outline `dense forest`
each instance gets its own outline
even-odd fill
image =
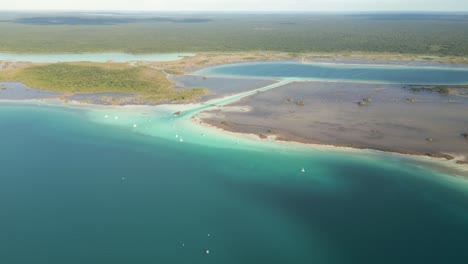
[[[133,53],[148,53],[217,51],[228,52],[262,50],[269,51],[300,52],[382,52],[431,55],[438,56],[468,56],[468,15],[442,14],[435,15],[413,14],[402,14],[398,15],[384,14],[335,15],[329,14],[189,14],[183,15],[142,13],[144,14],[82,14],[78,13],[46,14],[22,13],[23,14],[2,13],[0,17],[0,51],[24,53],[119,51]]]

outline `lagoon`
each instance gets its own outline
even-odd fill
[[[258,92],[253,90],[199,104],[147,106],[105,106],[70,104],[52,100],[0,101],[0,210],[4,213],[0,219],[0,262],[17,264],[30,263],[44,264],[79,263],[295,263],[351,264],[372,263],[465,263],[468,253],[464,248],[468,241],[468,183],[466,173],[453,168],[445,161],[366,150],[359,150],[261,140],[250,136],[227,133],[214,128],[201,125],[192,119],[213,104],[222,106]],[[255,71],[251,74],[272,75],[283,81],[277,83],[252,81],[252,85],[269,84],[258,91],[268,91],[302,78],[283,78],[289,71]],[[214,78],[219,72],[214,71],[207,79],[215,86],[222,80]],[[308,76],[310,68],[300,70],[298,76]],[[238,87],[231,86],[224,94],[237,91]],[[188,78],[195,83],[203,83],[203,79]],[[175,111],[182,111],[182,115],[174,116]]]
[[[386,65],[385,66],[375,65],[331,64],[320,64],[289,62],[262,62],[258,63],[245,63],[224,65],[206,68],[193,73],[200,76],[231,77],[268,78],[278,79],[291,78],[299,78],[308,80],[372,82],[387,83],[410,84],[449,84],[453,85],[460,84],[468,84],[468,68],[430,67],[414,66],[408,67],[404,66]]]
[[[468,241],[468,183],[466,179],[433,167],[418,158],[376,152],[346,150],[262,141],[230,134],[196,124],[189,115],[173,116],[175,110],[189,111],[195,106],[121,107],[90,107],[40,101],[27,103],[0,103],[0,159],[2,166],[0,176],[0,208],[4,213],[0,219],[0,244],[2,261],[6,263],[220,263],[381,263],[465,263],[468,253],[464,248]]]

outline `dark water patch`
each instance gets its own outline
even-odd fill
[[[342,181],[350,180],[350,185],[344,190],[336,190],[332,193],[325,191],[323,185],[318,182],[303,183],[303,181],[274,183],[256,182],[247,184],[230,182],[229,186],[262,206],[275,209],[281,214],[291,216],[306,234],[317,237],[339,252],[345,263],[442,263],[448,258],[454,263],[462,263],[468,256],[459,242],[465,241],[468,233],[468,226],[465,221],[468,214],[468,202],[465,195],[442,188],[431,182],[419,181],[408,173],[400,172],[398,177],[394,177],[395,172],[370,167],[364,168],[345,162],[336,163],[323,161],[325,166],[332,169],[332,174]],[[437,191],[443,198],[439,199],[428,195]],[[450,204],[460,210],[453,211],[446,207]],[[309,178],[320,177],[312,172]]]
[[[125,18],[103,17],[81,17],[61,16],[58,17],[33,17],[19,18],[12,21],[15,23],[22,24],[45,25],[110,25],[123,24],[134,23],[157,22],[186,23],[202,23],[211,21],[211,19],[201,18],[173,18],[165,17],[143,18]]]

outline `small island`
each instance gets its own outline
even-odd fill
[[[147,65],[139,66],[132,66],[126,63],[58,63],[38,65],[31,63],[23,63],[14,68],[10,67],[0,72],[0,81],[21,82],[29,87],[63,93],[65,97],[78,93],[97,94],[101,93],[114,94],[129,94],[133,96],[122,98],[113,98],[110,95],[103,99],[114,104],[121,104],[127,101],[135,103],[174,102],[179,102],[190,101],[208,93],[207,89],[197,88],[179,90],[173,89],[174,83],[168,80],[166,73],[161,70],[153,68]]]

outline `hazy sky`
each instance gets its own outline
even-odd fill
[[[283,11],[468,11],[468,0],[0,0],[0,10],[130,10],[183,11]]]

